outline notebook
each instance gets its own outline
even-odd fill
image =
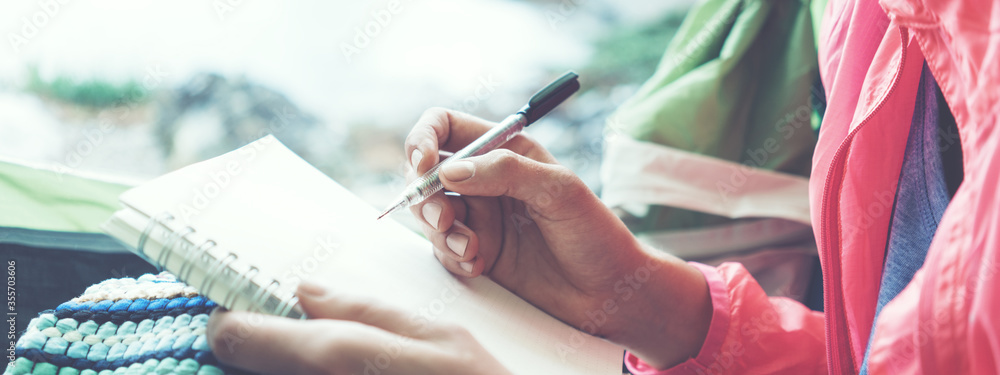
[[[375,220],[379,212],[300,158],[271,135],[227,154],[177,170],[121,194],[122,208],[101,227],[155,265],[170,272],[222,306],[236,310],[249,310],[296,318],[302,314],[293,292],[298,282],[309,278],[339,293],[355,294],[378,300],[412,313],[414,319],[456,323],[466,328],[497,359],[515,374],[620,374],[623,355],[622,348],[579,331],[550,316],[485,277],[462,280],[450,274],[434,259],[429,241],[392,220]]]

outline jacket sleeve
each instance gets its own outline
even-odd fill
[[[688,374],[705,375],[775,373],[816,374],[825,373],[826,369],[824,329],[822,313],[813,311],[793,300],[782,297],[768,297],[755,280],[739,263],[725,263],[715,268],[697,263],[691,263],[703,273],[708,284],[713,305],[713,313],[708,334],[697,356],[669,369],[659,370],[651,367],[631,353],[626,353],[626,365],[634,375],[667,375]],[[794,347],[794,354],[788,352]]]

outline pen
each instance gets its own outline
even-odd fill
[[[406,187],[401,195],[381,213],[377,220],[397,211],[404,209],[420,202],[442,189],[443,185],[439,177],[439,169],[444,164],[456,160],[482,155],[499,147],[515,136],[524,128],[532,124],[564,101],[579,89],[578,75],[571,70],[549,84],[532,96],[527,104],[514,114],[509,116],[477,139],[448,158],[434,166],[426,173]]]

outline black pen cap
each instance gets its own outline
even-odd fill
[[[527,120],[526,126],[531,124],[548,113],[557,106],[563,102],[580,88],[579,77],[575,72],[569,71],[533,95],[526,106],[522,108],[520,112],[524,114]]]

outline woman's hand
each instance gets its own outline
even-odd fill
[[[460,194],[456,196],[440,192],[412,208],[441,263],[454,274],[465,277],[485,275],[546,312],[584,331],[623,344],[652,365],[665,368],[696,355],[706,334],[711,316],[711,304],[704,279],[700,272],[677,258],[647,253],[617,216],[607,208],[573,172],[558,164],[552,155],[526,136],[519,134],[499,149],[480,156],[443,165],[440,175],[446,190]],[[442,152],[456,152],[496,125],[462,113],[441,109],[431,109],[424,113],[406,139],[405,150],[411,165],[410,181],[430,169],[442,159]]]
[[[379,305],[372,301],[361,301],[329,295],[323,287],[305,283],[299,287],[297,294],[305,311],[312,319],[303,321],[243,312],[214,311],[208,324],[207,337],[213,352],[221,362],[256,372],[270,374],[510,374],[462,327],[438,324],[427,325],[413,321],[408,313]]]

